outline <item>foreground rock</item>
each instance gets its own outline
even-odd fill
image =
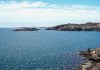
[[[45,29],[47,30],[52,30],[65,31],[100,31],[100,23],[96,23],[88,22],[84,24],[66,24],[60,25],[53,27]]]
[[[86,62],[83,64],[82,64],[80,69],[78,70],[100,70],[100,48],[97,48],[93,50],[88,49],[87,51],[80,52],[80,55],[86,59]]]
[[[40,29],[29,27],[19,27],[21,28],[17,28],[12,31],[36,31]]]

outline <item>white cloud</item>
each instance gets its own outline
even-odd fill
[[[10,10],[18,10],[28,8],[32,8],[41,7],[45,7],[48,3],[39,2],[35,2],[31,3],[26,1],[19,3],[17,3],[13,1],[14,2],[6,3],[1,3],[0,5],[0,9],[5,11]]]
[[[56,4],[52,4],[41,2],[31,2],[33,3],[25,1],[20,3],[17,3],[13,1],[13,2],[8,3],[2,2],[4,3],[0,3],[0,26],[9,26],[7,25],[12,26],[51,26],[59,24],[62,24],[70,22],[80,23],[90,21],[99,22],[100,18],[99,15],[100,17],[100,7],[92,6],[75,5],[63,5],[61,6]]]

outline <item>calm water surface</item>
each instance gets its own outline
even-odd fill
[[[93,48],[100,47],[100,32],[86,32],[82,31],[78,32],[68,31],[49,31],[44,30],[36,31],[30,32],[32,31],[22,32],[15,32],[11,30],[13,29],[0,29],[0,70],[75,70],[75,66],[76,67],[80,64],[81,60],[79,55],[76,53],[79,52],[81,50],[85,50],[89,47]]]

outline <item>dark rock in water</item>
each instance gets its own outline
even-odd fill
[[[52,30],[65,31],[100,31],[100,23],[94,23],[88,22],[84,24],[66,24],[60,25],[53,27],[48,28],[45,30]]]
[[[17,28],[12,31],[35,31],[40,30],[40,29],[29,27],[19,27],[21,28]]]

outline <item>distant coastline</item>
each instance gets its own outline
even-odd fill
[[[88,22],[87,23],[81,24],[72,24],[72,23],[60,25],[52,27],[47,28],[46,30],[52,30],[65,31],[100,31],[100,23],[96,23]]]
[[[22,27],[16,28],[12,31],[37,31],[43,29],[46,30],[51,30],[64,31],[100,31],[100,23],[86,22],[88,23],[80,24],[75,24],[71,23],[59,25],[51,27],[44,27],[46,28],[42,27],[44,28],[40,27],[40,29],[39,28],[29,27]]]

